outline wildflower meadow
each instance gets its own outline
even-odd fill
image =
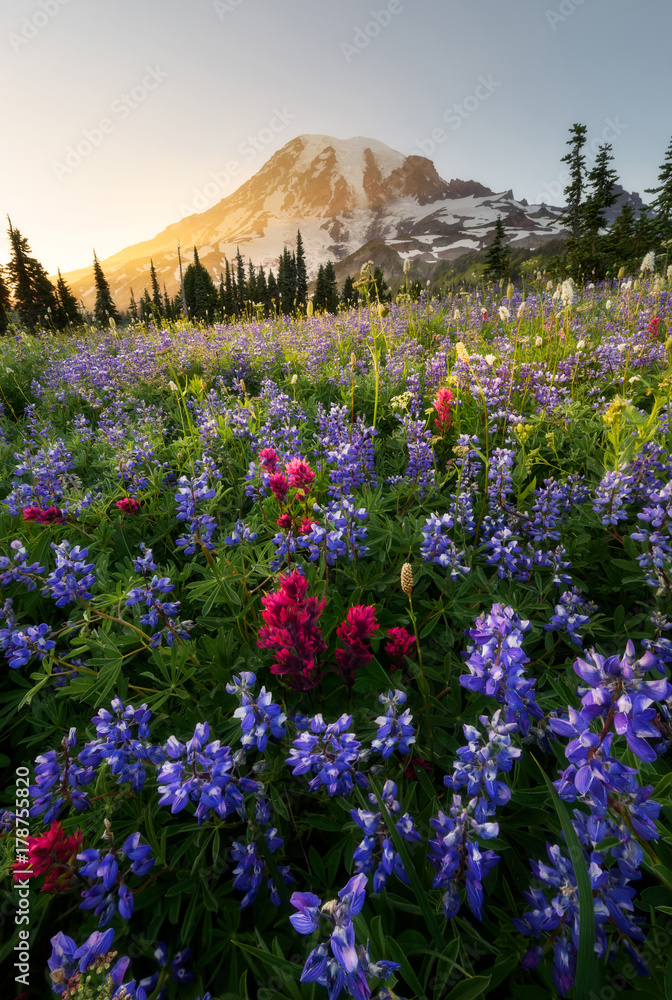
[[[382,304],[371,294],[358,309],[208,325],[175,322],[32,336],[16,329],[0,341],[0,629],[3,792],[0,807],[2,959],[7,996],[157,1000],[315,1000],[340,997],[437,1000],[672,997],[672,780],[669,752],[672,729],[672,267],[650,255],[635,273],[588,286],[537,279]]]

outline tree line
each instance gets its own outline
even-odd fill
[[[631,202],[625,201],[614,221],[608,226],[607,214],[619,198],[618,175],[613,165],[612,144],[605,142],[599,146],[592,166],[588,166],[584,150],[587,140],[587,126],[576,122],[569,131],[568,151],[560,161],[567,164],[569,176],[564,192],[566,203],[564,211],[558,220],[567,228],[569,234],[562,251],[548,262],[547,270],[556,278],[572,277],[576,280],[599,281],[620,269],[630,270],[638,265],[648,252],[670,256],[672,245],[672,138],[659,169],[657,186],[645,189],[645,193],[655,196],[649,205],[642,208],[637,216]],[[506,230],[500,216],[496,224],[495,235],[486,255],[484,276],[493,279],[505,278],[508,274],[510,247],[506,242]]]

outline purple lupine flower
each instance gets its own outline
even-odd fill
[[[464,655],[471,674],[459,676],[460,684],[470,690],[492,697],[505,706],[505,722],[516,722],[525,737],[530,733],[531,719],[541,719],[545,715],[535,699],[534,688],[536,681],[525,676],[525,665],[530,661],[522,648],[523,634],[529,627],[529,622],[521,620],[511,608],[496,603],[489,614],[483,613],[476,621],[474,628],[465,632],[474,642]]]
[[[383,759],[389,758],[396,748],[402,755],[410,752],[410,747],[415,741],[415,728],[411,725],[412,717],[408,708],[398,715],[398,707],[406,702],[406,694],[398,690],[393,691],[388,690],[387,694],[381,694],[378,699],[386,708],[385,716],[379,716],[375,722],[380,726],[372,743],[372,750],[382,753]]]
[[[361,745],[352,732],[347,731],[352,723],[352,717],[344,714],[334,723],[327,724],[320,713],[307,721],[308,729],[297,736],[293,742],[287,764],[295,775],[314,773],[307,789],[312,792],[324,786],[330,795],[349,795],[353,788],[353,780],[365,788],[369,781],[362,773],[355,769],[358,762],[365,759],[365,752],[361,751]]]

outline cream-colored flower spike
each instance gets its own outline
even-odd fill
[[[410,595],[413,589],[413,577],[412,568],[410,563],[403,563],[400,576],[400,581],[402,590],[405,594]]]

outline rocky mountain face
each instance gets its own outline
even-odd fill
[[[173,296],[179,289],[178,245],[185,266],[191,261],[194,245],[218,284],[226,259],[232,260],[239,246],[244,259],[275,269],[284,246],[295,246],[297,229],[301,229],[309,275],[313,277],[320,263],[341,261],[372,240],[381,241],[399,258],[431,264],[487,246],[493,237],[496,218],[501,215],[509,239],[520,246],[535,247],[563,231],[557,220],[560,210],[515,200],[512,191],[497,193],[473,180],[442,180],[430,159],[417,155],[406,156],[375,140],[360,138],[341,140],[322,135],[303,135],[291,140],[233,193],[205,211],[182,218],[151,239],[129,247],[100,262],[118,306],[127,307],[132,287],[137,301],[149,283],[150,258],[154,262],[160,286]],[[63,275],[88,310],[96,301],[90,267]]]

